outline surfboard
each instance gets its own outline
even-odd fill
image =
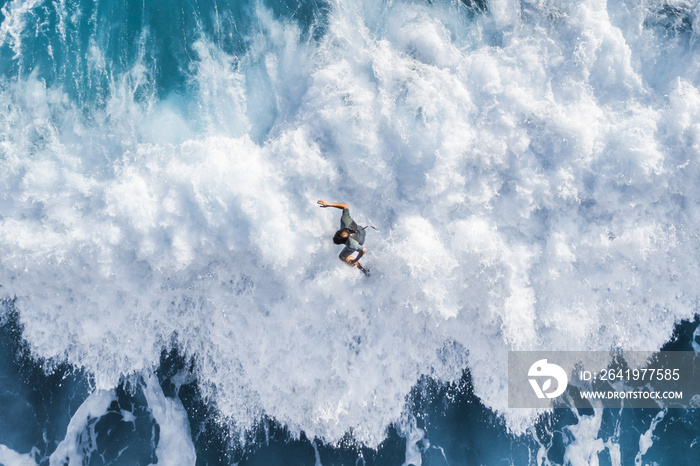
[[[359,270],[363,272],[365,276],[369,277],[371,272],[369,268],[362,267],[359,263],[355,265]]]

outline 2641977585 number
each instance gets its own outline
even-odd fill
[[[645,368],[643,369],[611,369],[600,372],[598,379],[602,381],[609,381],[611,382],[624,380],[643,381],[677,381],[680,377],[680,373],[679,369],[650,368],[650,369]]]

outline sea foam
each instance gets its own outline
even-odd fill
[[[0,281],[4,297],[14,298],[25,337],[35,357],[73,364],[93,373],[98,389],[110,390],[124,377],[156,367],[163,349],[176,345],[194,360],[202,391],[242,435],[264,415],[272,416],[295,433],[337,442],[347,432],[371,447],[383,440],[386,427],[401,418],[407,394],[422,374],[453,382],[469,367],[476,395],[505,418],[513,432],[524,432],[538,413],[507,410],[506,361],[508,350],[607,349],[654,350],[670,337],[674,323],[696,312],[698,278],[700,96],[694,28],[696,10],[688,2],[492,1],[484,10],[457,2],[357,1],[328,1],[316,33],[257,4],[244,53],[237,54],[203,31],[190,44],[184,93],[159,91],[147,30],[139,50],[121,67],[96,38],[87,57],[96,85],[77,97],[21,57],[31,34],[22,25],[35,3],[10,2],[3,8],[0,47],[9,66],[0,86]],[[364,262],[373,272],[369,279],[341,263],[331,239],[341,212],[316,206],[317,198],[348,203],[358,224],[369,225]]]

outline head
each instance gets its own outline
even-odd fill
[[[350,234],[350,230],[348,228],[344,228],[337,231],[336,232],[333,238],[333,242],[336,244],[344,244],[346,243],[348,239]]]

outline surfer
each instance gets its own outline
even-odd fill
[[[340,253],[339,258],[348,264],[356,267],[362,271],[365,275],[369,275],[369,271],[361,266],[359,259],[367,252],[363,246],[365,239],[365,228],[360,228],[350,216],[348,204],[342,203],[333,203],[323,200],[319,200],[318,203],[322,208],[333,207],[343,210],[340,223],[340,229],[336,231],[332,241],[336,244],[344,244],[345,248]],[[359,253],[354,259],[350,256],[356,252]]]

